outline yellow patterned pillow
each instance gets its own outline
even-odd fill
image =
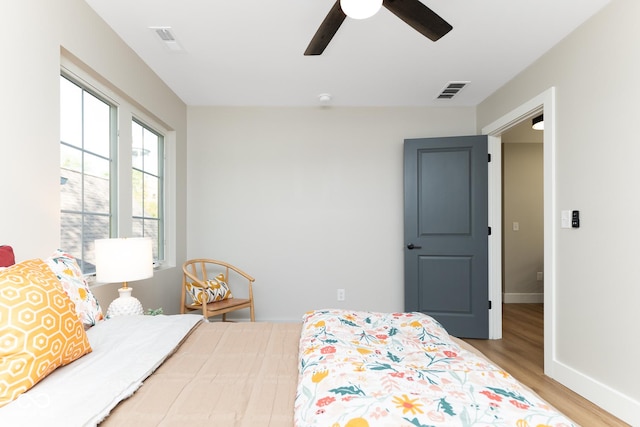
[[[204,302],[209,303],[234,298],[226,281],[224,274],[220,274],[214,279],[205,281],[204,283],[207,287],[201,287],[198,283],[192,282],[187,283],[186,290],[191,297],[194,305],[202,305]]]
[[[17,264],[0,272],[0,407],[14,400],[60,366],[65,365],[90,352],[91,348],[82,323],[76,313],[74,305],[62,288],[57,278],[43,260],[35,259]]]

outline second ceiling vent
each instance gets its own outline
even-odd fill
[[[466,85],[470,83],[469,81],[455,81],[453,82],[449,82],[436,98],[439,99],[451,99],[461,91]]]

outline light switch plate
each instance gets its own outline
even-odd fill
[[[572,211],[570,210],[562,210],[561,213],[561,228],[571,228],[572,226],[571,222],[572,220]]]

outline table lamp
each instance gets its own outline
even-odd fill
[[[123,315],[143,315],[143,308],[139,300],[131,296],[132,288],[128,287],[128,282],[145,279],[153,276],[153,266],[152,243],[149,238],[112,238],[95,240],[96,276],[98,282],[107,283],[122,282],[123,286],[118,290],[119,296],[110,305],[107,311],[107,318]]]

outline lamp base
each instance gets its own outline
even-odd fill
[[[143,308],[139,300],[131,296],[132,288],[128,287],[118,289],[120,296],[112,302],[108,308],[106,317],[109,318],[126,315],[143,315],[144,313]]]

